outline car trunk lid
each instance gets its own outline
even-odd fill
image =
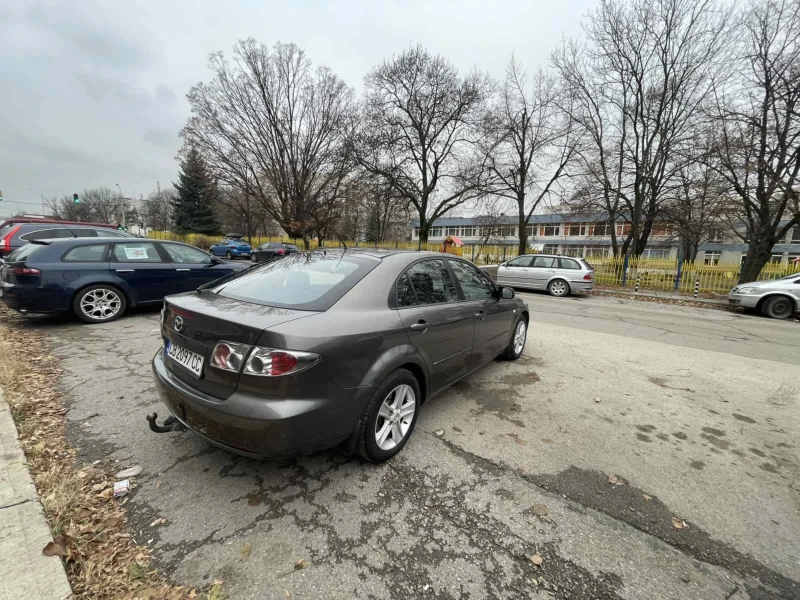
[[[168,297],[165,302],[161,325],[165,345],[170,344],[203,357],[202,366],[199,374],[169,357],[165,357],[166,367],[177,377],[196,389],[221,400],[227,399],[235,390],[239,379],[239,373],[210,367],[211,356],[216,344],[222,341],[254,346],[263,331],[289,321],[310,316],[317,313],[261,305],[224,297],[211,292],[192,293]]]

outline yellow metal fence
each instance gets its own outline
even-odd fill
[[[698,261],[686,261],[680,265],[676,260],[658,260],[618,257],[591,257],[586,258],[596,270],[595,280],[598,284],[636,288],[647,289],[694,292],[695,284],[699,282],[699,291],[705,293],[726,293],[738,282],[740,264],[707,265]],[[448,247],[446,251],[469,259],[476,264],[498,264],[518,256],[518,248],[514,246],[477,244],[460,247]],[[209,236],[198,234],[178,234],[170,232],[150,231],[147,236],[155,239],[179,241],[207,249],[220,240],[220,236]],[[345,241],[348,247],[398,249],[442,252],[442,243],[428,243],[420,245],[416,242],[388,242],[372,243]],[[761,272],[759,280],[778,278],[800,272],[800,264],[767,264]],[[292,243],[303,249],[303,240],[286,237],[253,236],[250,241],[254,247],[269,242]],[[328,247],[342,247],[340,240],[327,240],[324,245]],[[314,239],[310,241],[311,250],[318,247],[318,241]]]

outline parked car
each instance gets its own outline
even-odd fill
[[[496,280],[498,284],[518,288],[525,288],[546,290],[553,296],[565,296],[573,292],[588,292],[594,287],[594,269],[585,259],[565,256],[555,255],[534,254],[521,256],[500,264],[497,270]]]
[[[242,236],[237,234],[229,234],[215,245],[211,246],[210,251],[213,255],[223,257],[231,260],[235,258],[250,258],[252,249],[250,245],[242,239]]]
[[[328,250],[324,252],[297,253],[283,259],[258,266],[195,292],[167,297],[162,317],[163,349],[154,356],[153,369],[157,389],[172,415],[167,421],[177,428],[187,427],[213,443],[234,452],[253,457],[274,457],[309,453],[341,445],[373,462],[385,461],[400,451],[412,433],[423,402],[502,353],[512,360],[522,355],[528,329],[528,306],[509,288],[500,288],[472,264],[458,257],[433,253],[371,250]],[[156,425],[156,415],[148,415],[153,431],[170,430],[169,425]]]
[[[88,323],[100,323],[115,320],[131,307],[162,302],[166,295],[192,290],[202,285],[248,267],[242,264],[224,262],[192,246],[175,242],[105,237],[46,240],[36,240],[12,253],[0,268],[0,298],[9,307],[24,313],[50,313],[71,311],[80,319]]]
[[[269,242],[262,245],[252,252],[252,262],[270,262],[294,253],[298,252],[297,245],[280,242]]]
[[[107,237],[130,238],[134,236],[116,229],[115,225],[96,223],[90,223],[27,218],[12,218],[4,221],[0,227],[0,257],[6,256],[17,249],[34,240],[49,239],[62,239],[85,237]]]
[[[748,309],[757,310],[767,317],[779,319],[786,319],[796,312],[800,312],[800,272],[778,279],[747,283],[734,287],[729,294],[729,304],[739,306]]]

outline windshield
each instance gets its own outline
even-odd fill
[[[224,297],[277,307],[317,311],[327,310],[379,263],[376,261],[354,256],[348,256],[344,253],[326,254],[315,252],[291,254],[288,258],[244,271],[240,276],[223,282],[210,290]]]

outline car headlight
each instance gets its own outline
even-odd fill
[[[737,293],[745,294],[758,292],[760,288],[754,287],[743,287],[738,289]]]

